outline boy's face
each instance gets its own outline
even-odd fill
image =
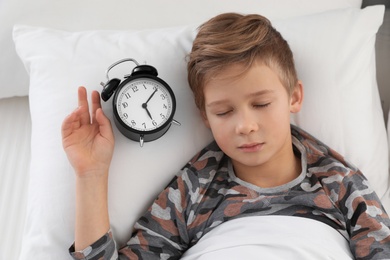
[[[204,88],[205,105],[204,118],[206,124],[212,131],[214,137],[220,148],[231,158],[236,171],[245,171],[250,167],[264,166],[269,163],[282,163],[292,152],[290,125],[290,114],[300,111],[303,95],[302,85],[299,83],[290,97],[280,81],[277,74],[270,68],[260,63],[255,63],[245,74],[235,77],[243,68],[239,65],[233,65],[208,82]]]

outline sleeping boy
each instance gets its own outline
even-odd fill
[[[101,109],[99,93],[94,91],[92,95],[92,114],[89,113],[86,89],[80,86],[78,93],[79,107],[64,120],[62,127],[63,147],[76,173],[76,209],[75,242],[69,250],[74,259],[179,259],[190,248],[196,245],[204,236],[223,223],[242,218],[256,216],[289,216],[318,221],[335,230],[348,244],[351,257],[358,259],[390,259],[390,220],[379,199],[361,172],[333,150],[306,132],[290,123],[290,113],[299,113],[303,100],[303,86],[297,77],[292,54],[288,44],[265,17],[258,15],[245,15],[226,13],[217,16],[201,25],[188,58],[188,81],[205,124],[210,128],[215,140],[196,155],[183,168],[137,222],[127,245],[118,251],[110,229],[107,196],[108,172],[114,148],[114,138],[110,122]]]

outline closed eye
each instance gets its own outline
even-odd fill
[[[256,108],[263,108],[267,107],[272,103],[266,103],[264,104],[258,104],[252,105]]]
[[[216,113],[216,116],[221,117],[228,115],[231,111],[232,113],[232,110],[228,110],[228,111]]]

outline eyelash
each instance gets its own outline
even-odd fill
[[[253,105],[255,108],[263,108],[267,107],[272,103],[267,103],[265,104]]]
[[[253,105],[254,108],[264,108],[268,107],[271,103],[267,103],[265,104]],[[234,110],[231,110],[221,113],[216,114],[216,116],[221,117],[225,116]]]
[[[225,116],[233,110],[230,110],[222,113],[215,114],[217,115],[215,116],[221,117]]]

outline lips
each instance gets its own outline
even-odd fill
[[[249,144],[244,144],[238,147],[241,151],[246,152],[255,152],[259,151],[263,147],[264,143],[247,143]]]

